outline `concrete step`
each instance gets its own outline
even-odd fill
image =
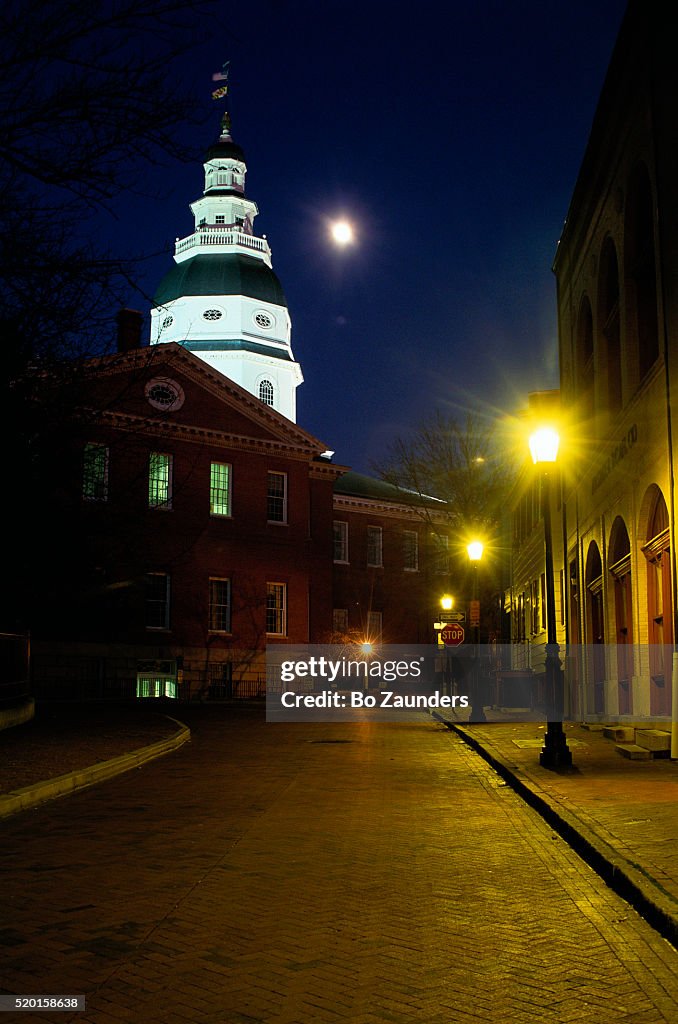
[[[655,729],[636,729],[636,736],[635,740],[638,745],[653,752],[654,756],[669,756],[671,743],[671,734],[667,731]]]
[[[633,743],[616,744],[615,749],[624,757],[635,760],[648,760],[652,759],[652,752],[646,748]]]
[[[634,743],[636,740],[636,731],[634,727],[624,726],[606,726],[603,730],[604,737],[611,739],[619,743]]]

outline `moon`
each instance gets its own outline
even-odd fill
[[[342,220],[332,223],[330,231],[332,238],[337,245],[344,246],[350,244],[354,239],[354,232],[350,223]]]

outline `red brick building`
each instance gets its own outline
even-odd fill
[[[140,347],[141,315],[128,311],[121,317],[120,353],[87,364],[68,407],[75,410],[63,439],[65,465],[58,470],[59,521],[68,525],[60,540],[66,555],[56,603],[43,599],[33,620],[34,677],[37,693],[86,696],[168,696],[216,698],[263,693],[266,679],[266,645],[326,643],[340,635],[404,643],[431,642],[442,580],[432,590],[427,565],[430,513],[417,498],[333,464],[326,445],[297,426],[295,393],[304,378],[291,350],[291,320],[266,237],[253,233],[258,207],[245,193],[246,164],[243,151],[232,139],[227,114],[218,141],[206,152],[204,194],[191,205],[195,231],[175,243],[174,263],[158,287],[151,312],[150,346]]]
[[[128,351],[90,364],[82,388],[82,406],[70,454],[74,482],[81,466],[79,495],[73,495],[73,514],[81,525],[80,580],[73,580],[71,608],[35,639],[35,670],[38,693],[48,684],[85,694],[227,695],[234,683],[264,681],[263,653],[267,642],[311,643],[326,640],[332,625],[332,494],[334,481],[343,470],[328,461],[323,444],[177,344]]]

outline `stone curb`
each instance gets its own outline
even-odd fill
[[[31,720],[35,715],[35,703],[34,698],[30,697],[11,707],[0,709],[0,731],[6,729],[11,728]]]
[[[678,905],[672,895],[640,865],[628,859],[596,832],[594,823],[585,820],[584,816],[562,806],[556,797],[544,792],[537,781],[525,775],[520,769],[509,765],[488,740],[475,737],[470,731],[432,712],[432,717],[454,732],[491,765],[494,770],[588,863],[611,888],[626,900],[665,938],[678,948]]]
[[[79,769],[53,779],[33,784],[0,796],[0,819],[36,806],[46,801],[72,793],[123,773],[179,748],[190,739],[190,728],[183,723],[173,718],[167,717],[181,728],[168,738],[119,756],[85,768]]]

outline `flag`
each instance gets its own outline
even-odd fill
[[[221,71],[212,74],[212,81],[227,81],[229,72],[230,61],[226,61],[222,66]]]

